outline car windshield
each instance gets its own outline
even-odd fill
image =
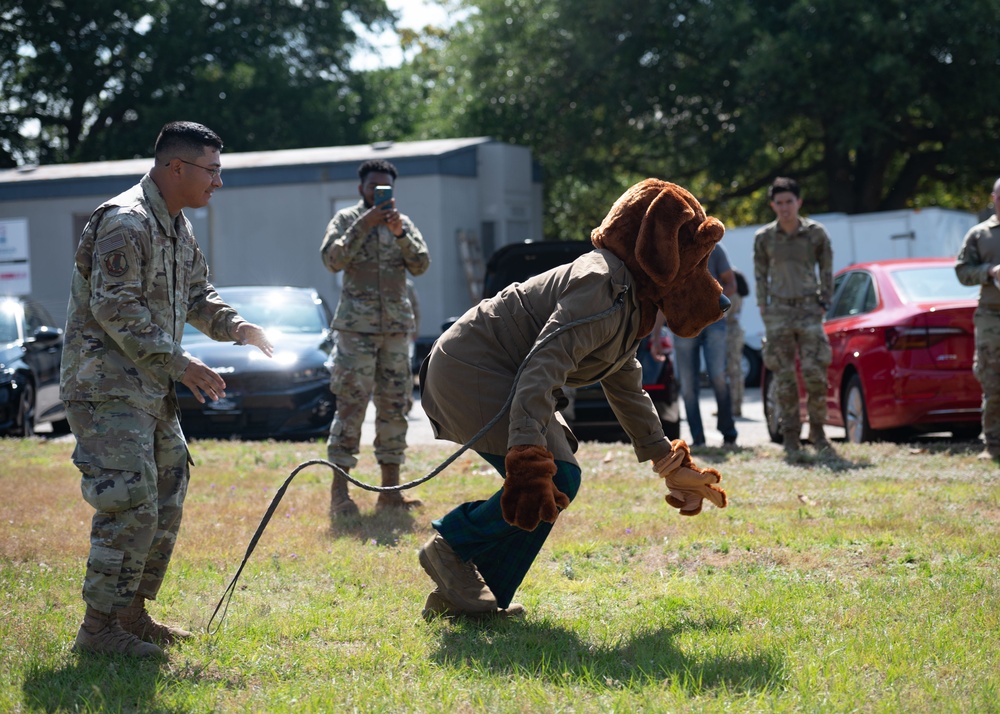
[[[906,302],[916,302],[940,300],[960,300],[975,299],[978,295],[979,287],[962,285],[958,280],[953,265],[941,265],[897,270],[892,273],[892,279],[897,288],[901,299]]]
[[[14,342],[19,339],[15,314],[17,306],[13,303],[0,303],[0,344],[5,344]]]
[[[312,299],[309,293],[286,290],[274,290],[262,288],[258,290],[220,290],[220,296],[245,319],[268,330],[290,334],[320,334],[327,328],[321,309]],[[184,339],[190,341],[208,338],[191,325],[185,325]]]

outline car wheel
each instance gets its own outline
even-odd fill
[[[865,400],[859,376],[855,374],[851,376],[846,387],[842,410],[843,422],[845,427],[846,439],[849,443],[862,443],[875,440],[875,433],[869,424]]]
[[[14,432],[17,436],[29,437],[34,435],[35,417],[35,392],[33,384],[30,380],[26,380],[21,387],[18,403],[18,407]]]
[[[772,373],[765,369],[762,373],[761,382],[762,397],[765,421],[770,439],[773,443],[783,444],[783,435],[781,427],[781,419],[780,410],[777,403],[776,384]]]
[[[741,360],[741,369],[744,380],[744,386],[752,388],[760,386],[761,382],[762,358],[759,351],[747,345],[743,345]]]
[[[52,422],[52,433],[56,435],[66,435],[72,432],[67,419],[60,419]]]
[[[981,424],[977,423],[973,424],[954,425],[951,430],[953,439],[960,441],[972,441],[978,439],[981,432]]]

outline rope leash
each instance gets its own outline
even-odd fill
[[[538,339],[524,359],[515,374],[510,392],[505,402],[495,416],[461,447],[425,476],[396,486],[374,486],[359,481],[337,465],[325,459],[311,459],[298,464],[289,474],[276,492],[249,542],[241,563],[215,608],[206,628],[209,635],[216,635],[222,626],[238,581],[256,546],[291,482],[298,473],[312,465],[325,465],[358,487],[373,492],[387,492],[411,489],[432,479],[449,466],[499,422],[508,411],[514,399],[518,382],[528,363],[538,350],[561,333],[574,327],[603,319],[622,307],[627,290],[618,295],[612,306],[599,313],[560,326],[547,335]],[[218,614],[219,620],[214,630],[212,624]]]

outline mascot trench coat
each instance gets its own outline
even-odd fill
[[[438,438],[464,444],[497,414],[509,396],[516,372],[537,340],[563,325],[603,312],[621,298],[621,306],[603,319],[572,327],[551,340],[534,355],[521,374],[509,413],[472,446],[478,452],[502,455],[515,445],[545,445],[558,460],[574,463],[577,441],[557,409],[562,386],[577,387],[600,381],[611,406],[632,443],[639,461],[661,458],[672,451],[651,400],[642,388],[641,369],[634,355],[643,335],[639,335],[640,316],[631,274],[622,261],[606,249],[596,249],[567,264],[505,288],[499,294],[470,309],[437,340],[423,368],[421,402]]]

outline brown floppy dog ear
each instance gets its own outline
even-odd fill
[[[667,287],[672,284],[681,268],[681,246],[680,233],[681,227],[696,218],[696,211],[667,183],[646,209],[635,244],[635,256],[639,265],[648,277],[660,287]]]
[[[709,273],[708,260],[715,246],[724,234],[724,225],[715,217],[707,217],[695,228],[689,225],[682,233],[689,231],[693,234],[685,240],[682,236],[679,263],[681,267],[671,288],[663,292],[659,305],[672,332],[682,337],[696,336],[704,327],[724,316],[718,302],[723,288]]]

